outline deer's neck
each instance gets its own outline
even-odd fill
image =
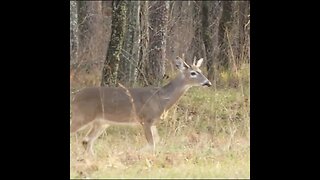
[[[190,86],[187,85],[184,80],[183,74],[179,74],[176,78],[166,85],[162,87],[160,91],[161,93],[161,100],[165,110],[170,109],[180,98],[188,89]]]

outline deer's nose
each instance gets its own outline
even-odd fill
[[[211,82],[209,81],[205,81],[207,82],[204,82],[202,86],[207,86],[208,87],[212,86]]]

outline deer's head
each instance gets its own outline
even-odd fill
[[[210,81],[203,75],[201,69],[200,71],[200,67],[203,61],[203,58],[196,60],[195,58],[192,65],[187,64],[184,60],[179,57],[176,57],[175,59],[175,63],[176,67],[180,70],[181,73],[184,78],[185,83],[191,86],[205,86],[209,87],[212,85]]]

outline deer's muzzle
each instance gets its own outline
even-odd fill
[[[202,86],[205,86],[210,87],[212,85],[210,81],[207,81],[203,83]]]

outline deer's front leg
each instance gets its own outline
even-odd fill
[[[158,144],[160,140],[160,137],[158,133],[157,129],[155,125],[153,125],[151,126],[151,130],[153,137],[155,145],[156,144]]]
[[[141,123],[143,127],[146,139],[147,139],[148,145],[141,150],[143,151],[147,150],[148,151],[153,150],[155,153],[155,146],[160,140],[156,126],[154,125],[155,121],[148,121]]]
[[[142,124],[143,126],[144,131],[146,139],[147,139],[148,145],[148,149],[151,148],[154,150],[155,150],[155,144],[152,131],[152,125],[153,124],[146,122]]]

